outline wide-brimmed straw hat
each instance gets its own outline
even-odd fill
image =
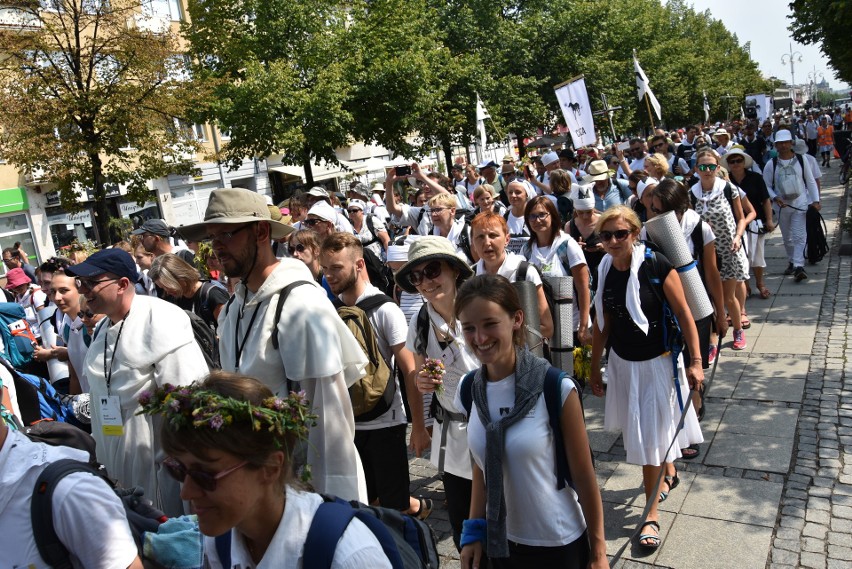
[[[746,153],[742,147],[735,146],[731,149],[723,156],[722,156],[720,161],[722,166],[727,170],[730,170],[727,160],[729,156],[742,156],[744,159],[744,165],[745,169],[751,168],[753,163],[753,159],[750,155]]]
[[[589,184],[593,182],[607,179],[610,176],[608,164],[603,160],[595,160],[590,162],[586,170],[587,174],[582,181],[585,184]]]
[[[417,293],[416,287],[409,280],[413,267],[434,260],[444,261],[459,272],[459,276],[457,280],[457,287],[463,281],[473,275],[473,271],[462,258],[457,255],[454,245],[446,238],[441,236],[424,236],[410,245],[407,263],[401,267],[394,277],[398,286],[409,293]]]
[[[271,228],[271,239],[278,239],[282,238],[293,232],[294,228],[280,221],[273,220],[264,197],[256,192],[240,188],[220,188],[211,192],[210,198],[203,222],[179,227],[176,231],[187,241],[201,241],[207,238],[207,224],[241,224],[261,221],[268,222]]]

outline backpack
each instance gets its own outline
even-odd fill
[[[388,303],[394,303],[393,299],[385,295],[376,295],[363,300],[354,306],[346,306],[336,300],[335,304],[338,314],[352,333],[362,350],[367,356],[369,360],[365,370],[366,375],[349,387],[349,393],[356,422],[364,422],[376,419],[389,410],[392,405],[396,391],[393,371],[387,363],[379,350],[375,332],[367,317],[369,313]]]
[[[0,362],[9,372],[13,378],[22,420],[24,426],[29,426],[44,420],[48,420],[60,422],[73,422],[74,414],[70,406],[62,402],[62,398],[52,385],[44,378],[29,374],[19,372],[4,358],[0,357]]]
[[[141,488],[127,489],[120,488],[109,479],[102,468],[73,459],[61,459],[50,464],[38,477],[35,483],[31,503],[31,521],[36,545],[40,555],[48,565],[56,569],[71,569],[70,553],[57,536],[53,521],[53,511],[52,496],[59,482],[68,475],[77,472],[88,472],[102,479],[116,494],[121,500],[125,510],[126,517],[141,559],[143,547],[143,535],[146,531],[156,533],[158,528],[167,518],[164,513],[158,510],[148,501],[144,499]]]
[[[371,249],[363,248],[363,257],[365,266],[370,283],[381,291],[386,295],[391,296],[395,287],[395,283],[392,270],[385,264],[381,260]]]
[[[214,329],[200,316],[191,310],[183,309],[184,313],[186,314],[190,321],[195,341],[201,350],[208,368],[211,370],[220,368],[218,341]]]
[[[555,464],[556,468],[557,490],[562,490],[566,484],[576,491],[571,475],[565,447],[561,424],[562,401],[561,396],[561,380],[563,376],[568,377],[572,381],[579,396],[583,392],[580,383],[573,377],[560,369],[550,366],[545,375],[543,391],[548,417],[548,421],[553,435]],[[460,400],[467,416],[470,417],[473,405],[473,379],[475,370],[466,374],[461,380],[458,387]],[[589,446],[589,448],[594,466],[594,454]]]
[[[805,168],[803,156],[794,152],[794,155],[797,159],[801,169],[802,181],[805,188],[807,188],[804,172]],[[772,158],[773,168],[773,187],[777,171],[778,158],[777,155]]]
[[[26,318],[26,314],[23,308],[18,303],[9,302],[0,304],[0,336],[3,342],[4,351],[2,355],[15,367],[20,367],[32,361],[34,351],[37,341],[30,325]]]
[[[826,225],[819,211],[813,207],[809,206],[806,213],[806,232],[807,236],[805,252],[805,257],[811,264],[815,264],[822,260],[829,251],[829,247],[826,238]]]
[[[304,546],[303,569],[327,569],[331,567],[337,545],[352,519],[357,518],[372,532],[379,542],[393,569],[439,569],[440,558],[437,548],[437,540],[430,526],[421,520],[392,509],[365,505],[356,501],[348,502],[336,497],[321,495],[324,501],[317,510],[311,523]],[[231,531],[215,538],[216,551],[223,567],[231,567]]]

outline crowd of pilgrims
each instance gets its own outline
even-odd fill
[[[247,310],[265,291],[251,282],[257,264],[271,260],[259,283],[275,272],[297,271],[315,281],[318,293],[299,307],[276,312],[284,328],[311,329],[298,315],[318,304],[359,307],[366,298],[387,294],[392,301],[367,310],[381,356],[394,372],[395,399],[380,416],[354,422],[355,466],[352,485],[335,481],[329,456],[316,461],[313,488],[393,508],[425,520],[435,506],[428,497],[409,496],[407,450],[426,454],[441,474],[454,542],[465,566],[526,567],[534,566],[599,567],[607,566],[602,505],[583,417],[582,393],[605,396],[605,428],[622,432],[627,463],[642,465],[645,498],[652,505],[639,533],[639,547],[656,550],[661,542],[657,507],[680,483],[674,460],[695,458],[701,453],[704,375],[731,327],[734,351],[746,348],[747,298],[768,299],[762,243],[780,216],[772,205],[789,197],[761,172],[810,152],[795,123],[776,118],[759,125],[752,121],[708,128],[694,126],[602,147],[553,149],[520,159],[511,154],[474,165],[458,156],[448,176],[415,164],[387,170],[383,185],[353,182],[340,194],[319,186],[297,192],[281,207],[271,205],[252,223],[223,231],[235,218],[213,216],[214,202],[237,190],[215,190],[200,233],[152,219],[112,249],[126,251],[135,295],[163,299],[195,314],[218,335],[215,364],[233,375],[215,372],[201,385],[228,401],[286,395],[294,368],[322,365],[294,361],[338,354],[327,334],[351,334],[338,324],[313,337],[280,336],[287,381],[244,378],[269,352],[269,336],[251,337],[258,308]],[[84,256],[50,259],[34,270],[19,247],[5,250],[8,301],[20,303],[37,332],[42,309],[55,305],[56,342],[39,346],[27,370],[52,379],[56,390],[71,396],[110,389],[105,334],[102,374],[90,378],[93,357],[86,358],[99,322],[107,316],[110,331],[122,320],[89,308],[102,282]],[[275,506],[265,541],[225,514],[203,516],[203,503],[186,488],[202,479],[193,464],[236,465],[241,443],[257,434],[250,427],[213,456],[193,450],[213,443],[164,428],[164,435],[144,438],[152,461],[184,484],[179,496],[198,510],[202,534],[214,536],[234,527],[243,530],[233,552],[249,567],[257,565],[272,548],[285,505],[298,507],[308,487],[294,480],[290,455],[255,481]],[[708,318],[693,319],[674,266],[646,237],[643,222],[674,211],[715,310]],[[572,368],[558,373],[560,420],[550,423],[544,393],[551,362],[532,353],[533,346],[546,356],[562,326],[588,361],[588,377],[574,377]],[[331,452],[334,420],[330,393],[306,389],[321,427],[312,426],[309,442],[319,454]],[[545,280],[553,277],[573,277],[573,321],[557,319]],[[244,250],[244,265],[227,245],[238,242],[242,229],[267,222],[274,228],[264,235],[272,251]],[[664,340],[664,303],[672,309],[683,331],[685,350],[673,365]],[[808,173],[805,201],[818,206],[820,169],[815,160],[800,163]],[[220,470],[197,495],[212,495],[241,466]],[[369,541],[356,531],[348,555],[364,541],[360,561],[379,568]],[[529,281],[536,292],[525,306],[512,282]],[[808,277],[792,252],[788,272],[799,282]],[[345,365],[310,377],[343,375],[348,386],[354,381]],[[176,516],[185,504],[164,498],[156,505]],[[4,389],[4,413],[16,414],[15,396]],[[561,459],[566,458],[571,484],[556,476]],[[693,400],[679,432],[680,400]],[[205,552],[209,566],[222,566],[211,545]],[[242,507],[234,491],[218,501]],[[339,352],[345,358],[352,338],[343,338]],[[287,486],[286,501],[277,499],[282,481]],[[270,516],[253,511],[246,515],[269,521]],[[101,426],[92,412],[93,436]],[[266,454],[281,450],[269,440]],[[65,374],[47,373],[60,363]],[[1,367],[4,387],[11,382]]]

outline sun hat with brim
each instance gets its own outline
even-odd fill
[[[21,268],[13,268],[6,273],[6,277],[7,281],[5,287],[6,290],[10,290],[26,284],[30,284],[32,281]]]
[[[64,270],[70,276],[88,278],[106,273],[109,273],[121,278],[128,278],[134,285],[139,277],[133,257],[124,250],[117,248],[112,248],[99,251],[93,254],[81,263],[70,266]]]
[[[732,156],[742,156],[744,159],[744,166],[746,170],[752,167],[753,161],[752,157],[744,151],[742,147],[735,146],[726,153],[720,160],[721,164],[726,170],[730,170],[728,164],[727,159]]]
[[[793,146],[793,150],[796,154],[803,155],[807,153],[808,151],[807,143],[801,138],[796,140]]]
[[[433,260],[444,261],[459,272],[459,276],[457,280],[457,286],[466,279],[473,275],[473,271],[463,259],[457,255],[454,245],[446,238],[441,236],[424,236],[410,245],[407,263],[401,267],[394,277],[398,286],[405,291],[411,293],[417,293],[416,287],[411,284],[409,277],[414,267]]]
[[[384,194],[386,190],[384,186],[380,183],[374,183],[371,189],[372,194],[373,193],[380,193]]]
[[[221,188],[212,191],[203,221],[199,223],[178,227],[177,231],[185,240],[194,241],[205,241],[208,235],[207,224],[242,224],[262,221],[270,223],[272,239],[280,239],[293,232],[294,228],[280,221],[273,220],[265,199],[262,195],[247,189],[237,188]]]
[[[497,163],[492,160],[486,160],[481,163],[476,167],[481,170],[485,168],[497,168]]]
[[[331,223],[337,223],[337,212],[328,202],[320,201],[311,207],[308,212],[308,216],[312,215]]]
[[[723,128],[718,128],[713,135],[714,138],[717,138],[721,136],[725,136],[729,138],[730,138],[730,134]]]
[[[170,228],[166,222],[160,219],[148,219],[138,228],[132,231],[130,235],[140,235],[147,233],[164,237],[169,237],[171,234]]]
[[[587,174],[583,179],[583,183],[585,184],[606,179],[610,176],[609,168],[607,164],[604,160],[595,160],[590,162],[586,169]]]

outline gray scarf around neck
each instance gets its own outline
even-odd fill
[[[543,390],[545,376],[550,364],[547,360],[536,356],[526,349],[518,348],[515,375],[515,403],[510,414],[495,422],[491,422],[487,399],[487,380],[484,376],[484,366],[476,371],[473,379],[472,394],[479,418],[486,432],[485,478],[486,484],[487,528],[487,539],[486,550],[489,557],[504,558],[509,556],[506,525],[506,508],[503,487],[503,457],[505,433],[508,428],[522,419],[534,408]]]

